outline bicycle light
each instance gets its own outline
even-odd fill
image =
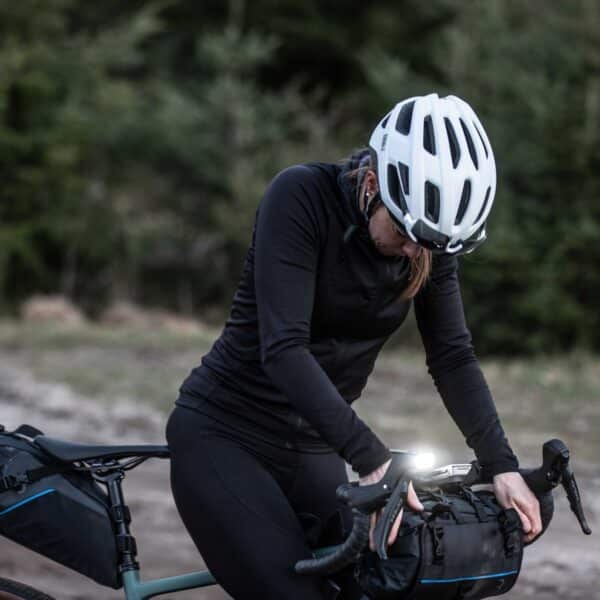
[[[415,471],[422,471],[431,469],[435,463],[435,455],[431,452],[425,452],[421,453],[417,453],[414,457],[413,463]]]

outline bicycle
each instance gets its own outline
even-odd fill
[[[126,471],[131,470],[150,458],[168,459],[170,455],[168,447],[159,445],[134,445],[103,446],[79,444],[40,435],[33,440],[35,445],[65,469],[88,470],[95,480],[106,487],[112,510],[115,537],[118,541],[119,555],[119,568],[125,600],[145,600],[169,593],[200,588],[218,584],[209,571],[201,571],[144,581],[136,558],[137,550],[135,539],[130,530],[131,516],[124,497],[122,486]],[[418,487],[451,485],[461,481],[467,484],[486,482],[476,463],[448,465],[422,473],[411,473],[410,465],[415,455],[405,452],[395,452],[388,474],[377,484],[360,488],[354,483],[342,485],[338,490],[338,499],[353,509],[355,526],[346,541],[339,546],[314,550],[315,558],[298,562],[296,572],[325,575],[342,568],[358,559],[368,540],[369,528],[369,515],[374,509],[385,506],[375,533],[378,549],[385,557],[385,540],[405,497],[408,473]],[[562,483],[567,493],[571,507],[585,533],[591,533],[586,523],[574,475],[569,465],[569,450],[560,440],[552,440],[544,444],[543,464],[537,469],[523,471],[524,476],[541,501],[542,517],[546,529],[553,511],[552,489]],[[50,596],[19,582],[0,578],[0,600],[53,600]]]

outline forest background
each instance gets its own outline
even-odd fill
[[[600,5],[596,0],[546,1],[403,0],[399,1],[309,0],[168,0],[163,2],[59,0],[0,0],[0,314],[15,315],[24,300],[36,293],[65,295],[93,317],[119,298],[198,317],[227,311],[251,235],[254,214],[265,186],[277,171],[291,164],[316,160],[336,161],[365,144],[376,121],[400,98],[432,92],[461,95],[475,107],[493,143],[499,172],[498,193],[489,228],[489,241],[475,254],[462,258],[461,275],[469,322],[480,353],[506,354],[600,349]]]

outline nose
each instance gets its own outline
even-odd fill
[[[419,247],[417,243],[406,237],[406,241],[402,244],[401,248],[403,253],[410,258],[413,258],[417,254]]]

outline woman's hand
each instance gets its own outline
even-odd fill
[[[524,535],[524,542],[530,542],[541,533],[542,529],[539,502],[524,480],[520,473],[516,472],[507,472],[496,475],[493,479],[495,495],[498,501],[503,508],[514,508],[519,515],[523,526]]]
[[[370,485],[378,482],[383,478],[392,460],[389,460],[368,475],[359,479],[359,485]],[[411,482],[409,484],[406,502],[411,509],[421,512],[424,508],[418,498]],[[393,544],[398,534],[403,514],[403,509],[401,509],[390,531],[388,539],[388,545]],[[373,534],[377,520],[382,512],[380,511],[371,515],[371,523],[369,535],[369,547],[373,552],[375,549]]]

